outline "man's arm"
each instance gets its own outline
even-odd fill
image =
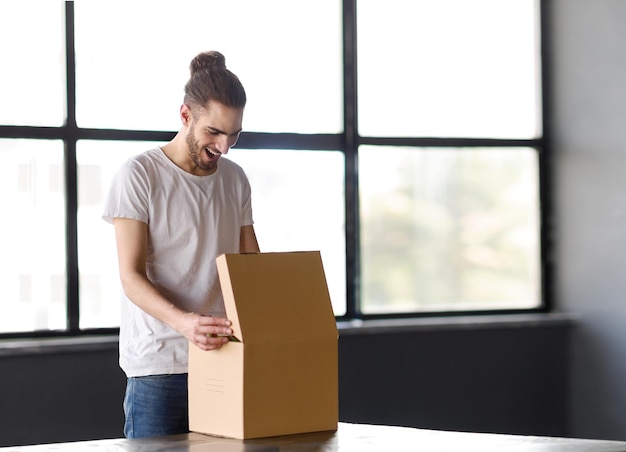
[[[114,223],[121,283],[127,297],[142,310],[153,317],[169,325],[201,349],[206,350],[217,349],[229,341],[225,337],[207,337],[211,334],[231,335],[232,331],[229,327],[231,323],[227,319],[209,316],[205,316],[181,310],[161,294],[158,290],[148,279],[146,275],[146,260],[148,237],[147,225],[141,221],[121,218],[115,218]]]
[[[256,253],[260,252],[260,250],[254,230],[253,225],[249,225],[241,227],[240,238],[240,253]]]

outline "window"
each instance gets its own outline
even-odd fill
[[[402,0],[391,0],[383,2],[362,1],[358,3],[358,79],[359,131],[362,137],[441,137],[531,139],[538,138],[541,132],[540,102],[539,25],[537,4],[532,0],[512,0],[504,2],[496,0],[451,0],[406,2]]]
[[[540,300],[539,211],[537,156],[533,148],[455,148],[362,146],[359,152],[361,214],[362,290],[361,305],[364,313],[373,314],[400,312],[429,312],[535,308]]]
[[[224,53],[228,67],[240,77],[248,94],[243,135],[228,157],[242,165],[251,179],[257,235],[263,251],[321,250],[336,317],[345,318],[539,310],[547,306],[542,296],[541,179],[542,154],[540,2],[532,0],[422,0],[417,2],[337,0],[304,3],[282,0],[207,3],[187,0],[146,9],[134,4],[99,4],[52,1],[34,8],[15,3],[0,6],[0,37],[15,43],[0,50],[5,69],[0,92],[0,155],[5,163],[0,181],[9,213],[1,228],[0,281],[5,291],[0,306],[0,336],[76,334],[114,330],[119,324],[119,285],[112,227],[101,220],[102,204],[114,173],[128,157],[169,141],[179,127],[178,113],[191,59],[201,50],[216,49]],[[14,30],[31,30],[31,40],[12,40]]]
[[[58,282],[66,280],[65,197],[58,183],[64,179],[63,166],[63,143],[59,140],[0,139],[0,154],[3,164],[0,168],[0,189],[3,195],[4,212],[0,237],[0,286],[4,288],[0,306],[0,332],[12,332],[48,329],[61,329],[65,327],[66,308],[63,302],[66,298],[65,286]]]
[[[451,0],[407,2],[392,0],[384,2],[358,1],[358,153],[359,221],[361,264],[359,306],[363,314],[421,313],[539,308],[542,304],[539,175],[539,150],[541,131],[541,107],[539,16],[538,5],[535,1]]]

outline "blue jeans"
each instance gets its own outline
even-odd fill
[[[188,374],[171,374],[128,378],[124,403],[125,422],[124,429],[124,435],[128,438],[137,438],[170,435],[188,432]]]

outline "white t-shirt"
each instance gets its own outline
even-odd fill
[[[146,268],[148,279],[175,305],[186,311],[224,317],[225,313],[215,260],[221,253],[239,253],[241,227],[253,224],[249,181],[241,167],[224,157],[220,159],[216,172],[208,176],[197,176],[186,172],[174,164],[159,147],[127,160],[114,177],[104,209],[103,220],[113,223],[113,218],[134,218],[147,224],[149,233]],[[148,315],[122,294],[122,307],[120,329],[120,365],[128,377],[188,372],[188,341],[168,325]]]

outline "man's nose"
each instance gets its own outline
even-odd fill
[[[225,136],[218,138],[216,145],[218,151],[222,154],[227,154],[230,148],[231,144],[229,139]]]

